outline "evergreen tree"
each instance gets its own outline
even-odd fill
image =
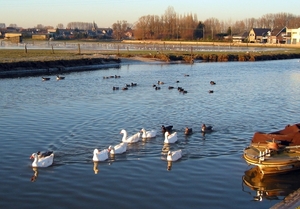
[[[199,39],[203,39],[204,37],[204,33],[205,25],[200,21],[197,26],[195,30],[194,31],[194,38]]]

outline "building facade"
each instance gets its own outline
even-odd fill
[[[300,28],[296,29],[288,29],[287,27],[286,38],[286,43],[289,44],[300,44]]]

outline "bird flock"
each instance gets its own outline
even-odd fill
[[[112,89],[113,91],[118,90],[127,90],[131,87],[137,86],[137,83],[134,83],[132,82],[128,84],[127,83],[122,87],[117,86],[113,86]],[[160,90],[162,85],[166,84],[165,83],[165,82],[158,80],[157,83],[152,85],[152,87],[156,90]],[[117,75],[112,75],[110,76],[103,76],[103,79],[117,78],[121,78],[121,76]],[[181,93],[185,94],[189,92],[182,87],[177,87],[177,90]],[[175,87],[173,86],[168,86],[168,90],[175,89]],[[210,81],[211,86],[212,85],[216,85],[216,82],[214,81]],[[214,93],[214,91],[212,90],[208,90],[208,93]],[[184,74],[184,77],[189,77],[189,74]],[[178,84],[179,82],[177,79],[176,83]]]
[[[123,129],[121,130],[120,134],[123,134],[122,142],[114,146],[109,145],[107,149],[100,150],[95,148],[93,152],[93,156],[92,160],[95,162],[104,161],[108,159],[110,155],[121,154],[125,153],[127,149],[127,145],[132,143],[136,143],[142,139],[150,139],[156,137],[158,131],[154,130],[146,131],[143,127],[140,131],[130,136],[128,136],[127,130]],[[33,168],[42,167],[48,167],[53,164],[54,154],[51,150],[43,153],[40,152],[34,153],[30,156],[30,159],[33,159],[32,166]],[[173,131],[173,126],[166,126],[162,125],[161,129],[164,136],[164,143],[167,144],[176,143],[178,139],[176,131]],[[172,151],[169,150],[167,154],[168,170],[171,168],[170,162],[179,160],[182,156],[182,150],[178,150]],[[137,83],[130,82],[123,87],[113,86],[113,91],[121,89],[124,90],[128,90],[128,88],[137,86]],[[213,127],[202,124],[201,131],[203,134],[208,133],[213,131]],[[157,83],[151,86],[156,90],[160,90],[161,86],[166,83],[162,81],[157,81]],[[186,127],[184,131],[184,135],[189,135],[193,134],[193,128]],[[108,79],[113,78],[117,79],[122,77],[118,75],[112,76],[103,76],[103,79]],[[177,87],[177,90],[181,93],[186,94],[188,91],[181,87]],[[66,78],[56,74],[56,80],[62,80]],[[46,81],[50,80],[50,77],[42,77],[42,81]],[[210,81],[210,85],[216,85],[216,82]],[[168,86],[168,89],[174,89],[174,86]],[[188,73],[183,75],[186,77],[189,77]],[[213,93],[213,90],[209,90],[208,93]],[[175,83],[179,83],[178,79]]]
[[[118,154],[124,154],[127,150],[127,145],[130,144],[139,142],[142,139],[149,139],[154,138],[158,135],[156,130],[147,130],[143,128],[140,131],[132,135],[128,135],[127,131],[123,128],[120,132],[123,136],[120,143],[116,145],[109,145],[107,149],[101,150],[97,148],[94,149],[92,158],[93,162],[106,161],[111,156]],[[38,152],[32,154],[29,158],[33,160],[31,164],[33,168],[44,167],[48,167],[52,165],[54,160],[54,152],[50,151],[42,152],[38,151]],[[178,139],[176,130],[174,130],[172,125],[167,126],[161,125],[161,131],[164,137],[164,144],[171,144],[176,143]],[[166,159],[168,162],[168,171],[172,167],[170,163],[179,160],[182,156],[182,150],[180,149],[175,151],[168,150]],[[201,131],[203,133],[208,133],[213,131],[213,127],[202,124]],[[184,135],[189,135],[193,133],[192,128],[185,127]]]

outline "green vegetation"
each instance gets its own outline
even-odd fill
[[[0,55],[0,63],[12,62],[25,61],[44,61],[53,60],[74,59],[78,59],[79,57],[77,52],[70,51],[66,50],[55,50],[53,54],[53,52],[51,49],[47,50],[32,49],[28,50],[27,49],[27,53],[22,49],[2,49]]]

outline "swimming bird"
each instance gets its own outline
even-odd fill
[[[214,131],[213,130],[213,127],[211,126],[207,126],[204,124],[202,124],[201,131],[205,133],[210,132]]]
[[[127,143],[125,142],[123,142],[114,146],[112,146],[110,145],[108,149],[110,154],[121,154],[125,152],[126,152],[127,148]]]
[[[171,133],[173,128],[173,126],[172,125],[164,127],[166,126],[162,125],[161,127],[162,129],[162,133],[168,132]]]
[[[121,134],[123,134],[122,142],[133,143],[138,142],[140,139],[140,132],[138,132],[135,134],[129,137],[127,137],[127,131],[124,129],[122,129],[120,133]]]
[[[43,82],[44,81],[47,81],[51,79],[47,77],[42,77]]]
[[[48,151],[44,153],[39,152],[35,153],[33,153],[30,157],[30,159],[34,159],[34,161],[32,163],[32,167],[48,167],[52,165],[53,164],[54,154],[52,151]]]
[[[158,81],[159,86],[160,85],[164,84],[164,82],[160,81]]]
[[[213,90],[209,90],[208,93],[213,93],[214,91]]]
[[[62,80],[66,78],[58,75],[56,77],[57,80]]]
[[[164,143],[175,143],[176,142],[178,138],[177,137],[177,132],[175,132],[171,134],[169,132],[165,132],[165,138]]]
[[[155,130],[146,131],[143,127],[143,129],[141,129],[141,131],[143,134],[142,133],[142,138],[151,138],[156,137],[157,131]]]
[[[182,150],[177,150],[175,151],[168,151],[167,157],[167,161],[176,161],[182,157]]]
[[[113,86],[113,90],[119,90],[119,87],[117,87]]]
[[[217,84],[213,81],[210,81],[211,86],[212,85],[213,85]]]
[[[104,161],[108,159],[108,149],[105,149],[101,151],[97,150],[99,149],[94,149],[93,156],[93,161]]]
[[[186,127],[185,130],[184,134],[187,135],[188,135],[192,134],[192,128],[190,128]]]

